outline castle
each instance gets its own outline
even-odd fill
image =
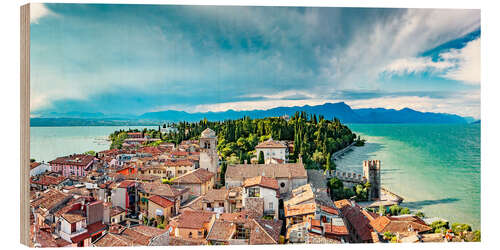
[[[381,197],[381,188],[380,167],[380,160],[367,160],[363,161],[363,176],[366,181],[370,183],[371,187],[369,193],[369,199],[373,200],[378,199]]]
[[[212,129],[208,128],[201,133],[199,144],[200,142],[200,159],[199,163],[200,167],[209,171],[216,174],[217,178],[218,176],[219,165],[219,161],[217,151],[217,137],[215,132]]]

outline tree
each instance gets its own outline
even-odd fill
[[[432,228],[432,232],[436,232],[434,233],[441,231],[441,232],[447,230],[445,229],[449,229],[449,223],[441,220],[440,220],[432,222],[429,226]]]
[[[222,186],[223,185],[225,185],[225,175],[227,168],[227,163],[225,162],[224,161],[221,165],[221,170],[220,177]]]
[[[264,154],[263,151],[260,151],[259,153],[258,160],[258,164],[264,164],[265,162],[264,158]]]
[[[455,234],[459,234],[459,233],[471,231],[471,226],[467,224],[455,223],[453,223],[451,227],[451,229]]]
[[[418,211],[415,215],[420,218],[424,218],[425,216],[425,215],[422,211]]]

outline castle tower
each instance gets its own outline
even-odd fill
[[[216,133],[212,129],[208,128],[201,133],[200,140],[200,167],[214,173],[218,176],[218,163],[217,144],[217,140]]]
[[[380,167],[380,160],[367,160],[363,161],[363,176],[371,185],[371,187],[369,193],[369,199],[373,200],[374,199],[379,199],[381,196],[381,188]]]

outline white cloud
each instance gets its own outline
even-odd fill
[[[448,41],[464,36],[480,27],[480,16],[478,10],[448,10],[410,9],[400,15],[378,22],[367,28],[359,27],[354,38],[347,47],[332,52],[329,62],[322,69],[323,77],[340,88],[349,88],[361,84],[366,88],[380,88],[380,84],[377,80],[380,73],[384,71],[386,66],[397,60],[403,60],[416,57],[420,53],[429,50]],[[412,61],[421,65],[428,62]],[[441,64],[435,66],[445,66]]]
[[[466,84],[480,84],[480,38],[475,39],[475,40],[468,42],[466,46],[460,49],[452,49],[439,55],[439,61],[434,61],[429,57],[416,57],[397,59],[383,69],[384,73],[399,75],[426,72],[430,72],[444,78],[460,81]]]
[[[30,21],[31,23],[35,23],[37,24],[40,18],[41,19],[43,17],[56,14],[51,11],[42,3],[31,3],[30,6]]]
[[[398,59],[393,62],[386,67],[385,71],[393,74],[402,75],[406,74],[419,73],[425,71],[440,71],[451,68],[455,65],[449,61],[445,61],[443,60],[435,62],[429,57],[416,57],[414,58],[406,58]]]
[[[453,50],[447,53],[441,55],[444,59],[451,61],[457,61],[457,67],[452,69],[445,74],[444,77],[471,84],[479,84],[481,78],[480,61],[480,38],[470,42],[463,48],[459,50]]]

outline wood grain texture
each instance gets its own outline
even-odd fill
[[[30,246],[30,217],[29,204],[30,200],[29,189],[29,164],[30,146],[29,142],[30,136],[29,116],[30,110],[30,4],[21,6],[20,21],[20,100],[21,104],[20,111],[20,160],[21,164],[20,169],[20,224],[20,243]]]

